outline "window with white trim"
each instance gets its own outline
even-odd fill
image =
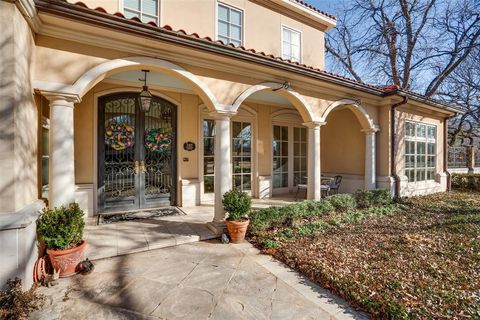
[[[142,22],[147,23],[152,21],[159,25],[159,0],[123,0],[123,13],[126,18],[130,18],[135,17],[139,18]]]
[[[243,13],[241,10],[219,3],[218,6],[217,29],[218,40],[220,40],[227,44],[230,43],[234,44],[236,47],[242,45],[243,41]]]
[[[408,178],[409,182],[423,181],[430,180],[434,180],[436,165],[436,126],[417,122],[405,121],[405,174]]]
[[[292,61],[301,62],[301,34],[300,32],[284,26],[282,26],[282,58],[287,59]]]

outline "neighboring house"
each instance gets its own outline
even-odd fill
[[[1,280],[15,275],[11,266],[28,276],[34,253],[34,217],[44,197],[52,207],[76,201],[91,215],[104,211],[168,205],[193,206],[216,199],[213,220],[219,224],[225,216],[220,200],[223,193],[234,187],[248,192],[255,198],[266,198],[295,191],[298,183],[308,176],[307,199],[320,199],[321,175],[343,175],[340,192],[351,192],[360,188],[384,188],[402,196],[445,191],[447,184],[445,141],[446,120],[462,110],[392,86],[375,87],[326,72],[324,64],[324,33],[336,26],[335,18],[298,0],[227,0],[223,1],[135,0],[84,1],[75,4],[58,0],[0,1],[0,85],[0,174],[0,244]],[[153,97],[149,111],[142,111],[137,100],[146,76],[147,88]]]

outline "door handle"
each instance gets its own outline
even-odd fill
[[[139,162],[137,159],[134,164],[134,170],[135,174],[138,174],[139,172]]]
[[[146,172],[145,163],[142,159],[141,164],[141,170],[144,175]]]

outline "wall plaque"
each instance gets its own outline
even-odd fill
[[[192,151],[195,150],[196,146],[194,142],[189,141],[184,143],[183,148],[188,151]]]

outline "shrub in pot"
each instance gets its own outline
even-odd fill
[[[239,243],[243,241],[249,224],[248,214],[251,208],[251,200],[250,196],[246,193],[238,190],[233,190],[225,193],[222,200],[224,209],[228,214],[226,221],[226,225],[232,242],[235,243]]]
[[[60,270],[60,277],[66,277],[74,274],[78,272],[77,267],[79,263],[83,260],[83,252],[86,246],[86,242],[83,238],[83,232],[85,224],[83,219],[84,213],[76,202],[69,205],[52,209],[44,208],[37,221],[37,233],[40,240],[44,241],[52,265],[55,270]]]

